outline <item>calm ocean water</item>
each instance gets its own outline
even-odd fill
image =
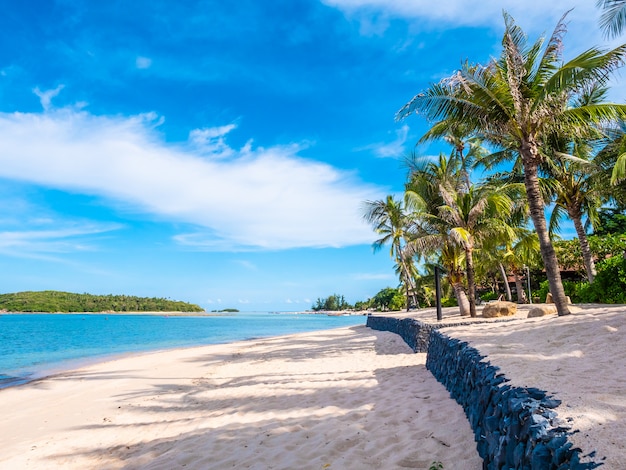
[[[30,380],[99,360],[105,357],[125,353],[233,342],[241,340],[365,324],[366,316],[333,316],[305,314],[238,313],[233,315],[221,316],[194,317],[125,315],[4,314],[0,314],[0,388],[24,383]]]

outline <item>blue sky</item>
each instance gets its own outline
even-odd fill
[[[384,287],[397,285],[387,250],[374,254],[370,246],[376,235],[362,220],[362,203],[402,190],[405,175],[404,160],[428,125],[417,116],[397,124],[393,114],[414,95],[454,71],[464,59],[480,63],[497,54],[503,26],[502,8],[511,13],[532,38],[552,30],[557,20],[571,7],[565,55],[570,56],[592,45],[608,45],[599,30],[594,0],[540,2],[443,0],[435,4],[419,0],[363,0],[123,1],[33,0],[26,2],[2,1],[0,49],[0,291],[45,290],[165,297],[197,303],[208,310],[223,308],[288,311],[308,309],[316,298],[339,292],[351,302],[368,298]],[[440,148],[417,148],[421,155],[435,155]],[[622,99],[620,82],[613,91]]]

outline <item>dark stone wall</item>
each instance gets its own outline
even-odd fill
[[[559,420],[555,409],[561,402],[536,388],[513,387],[507,384],[508,379],[476,350],[464,342],[452,338],[437,330],[445,325],[423,323],[413,319],[400,319],[370,316],[366,324],[374,329],[394,332],[400,335],[415,352],[427,352],[426,367],[447,389],[455,400],[462,406],[474,432],[478,451],[484,462],[483,468],[489,470],[511,469],[530,470],[586,470],[595,468],[603,464],[594,462],[580,463],[582,452],[567,440],[572,430]],[[593,453],[586,457],[593,458]],[[426,332],[429,336],[424,340]]]

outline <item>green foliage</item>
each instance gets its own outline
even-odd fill
[[[312,310],[317,311],[337,311],[350,309],[353,307],[348,303],[346,302],[344,296],[336,294],[333,294],[328,297],[324,299],[318,298],[315,303],[312,307]]]
[[[597,267],[598,273],[593,283],[584,292],[586,302],[613,303],[626,303],[626,259],[622,256],[614,256],[599,263]]]
[[[598,213],[599,222],[598,226],[594,231],[594,235],[621,234],[626,233],[626,215],[621,212],[620,210],[611,208],[602,208]]]
[[[487,302],[492,300],[496,300],[498,299],[500,295],[498,292],[494,292],[488,291],[480,296],[481,300],[485,302]]]
[[[613,256],[621,256],[626,250],[626,234],[615,233],[600,236],[596,235],[588,236],[589,245],[592,253],[595,259],[600,261]],[[574,270],[579,271],[582,277],[584,273],[584,265],[579,241],[576,239],[571,240],[564,240],[555,242],[554,247],[561,269]]]
[[[145,312],[152,311],[165,312],[200,312],[205,311],[199,305],[159,298],[145,298],[122,295],[100,295],[82,294],[54,291],[23,292],[4,294],[0,294],[0,309],[15,312],[102,312],[110,311],[117,312]]]
[[[597,275],[593,283],[583,282],[563,281],[564,290],[566,295],[570,297],[573,303],[594,303],[617,304],[626,303],[626,260],[621,254],[604,260],[597,265]],[[534,293],[539,296],[541,301],[545,301],[548,290],[548,281],[545,281],[540,284],[540,289]]]
[[[435,461],[430,465],[429,470],[443,470],[443,468],[444,468],[442,463],[438,461]]]
[[[359,301],[355,302],[354,307],[355,310],[360,311],[368,309],[371,307],[371,299],[369,299],[365,301]]]
[[[574,303],[587,303],[592,301],[588,299],[589,283],[587,282],[581,282],[569,281],[563,280],[563,286],[565,295],[570,297],[571,301]],[[546,280],[541,282],[538,290],[533,291],[533,296],[538,297],[541,302],[545,302],[549,288],[548,281]]]
[[[396,289],[388,287],[383,289],[376,294],[372,300],[372,306],[378,310],[382,311],[389,310],[395,311],[396,310],[402,310],[406,304],[406,298],[400,289]]]
[[[457,299],[453,296],[451,297],[446,297],[441,299],[441,303],[442,307],[454,307],[458,306],[458,304]]]
[[[216,310],[212,310],[212,312],[223,313],[235,313],[239,312],[239,310],[234,308],[224,308],[226,309]]]

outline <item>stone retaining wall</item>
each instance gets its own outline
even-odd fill
[[[377,330],[389,331],[399,334],[415,352],[427,352],[426,368],[445,386],[452,396],[463,408],[474,432],[478,451],[484,462],[483,469],[527,469],[586,470],[596,468],[602,464],[591,462],[580,463],[582,452],[567,440],[572,429],[560,422],[554,410],[561,402],[549,396],[543,391],[535,388],[513,387],[507,384],[508,379],[480,355],[479,351],[465,343],[441,333],[438,329],[452,324],[427,324],[414,319],[396,319],[388,317],[368,316],[367,326]]]

